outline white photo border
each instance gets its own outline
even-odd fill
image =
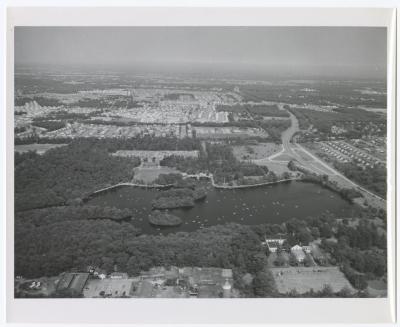
[[[388,8],[305,8],[225,7],[221,8],[159,7],[9,7],[7,12],[6,49],[6,238],[6,311],[8,322],[27,323],[149,323],[161,324],[166,323],[233,323],[238,324],[261,323],[390,323],[395,320],[396,292],[396,254],[395,193],[396,97],[396,10]],[[107,299],[14,299],[14,252],[14,132],[13,128],[14,42],[13,30],[15,26],[383,26],[387,28],[388,63],[387,67],[388,121],[388,288],[388,298],[369,299],[284,299],[280,298],[262,299]]]

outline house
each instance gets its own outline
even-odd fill
[[[297,262],[300,263],[304,262],[304,260],[306,256],[301,246],[297,245],[296,245],[292,247],[290,251],[291,251],[291,254],[295,257]]]
[[[110,274],[110,278],[113,279],[128,279],[128,275],[127,273],[119,272],[114,272]]]
[[[262,245],[266,245],[270,252],[273,253],[277,251],[280,246],[285,242],[285,239],[280,238],[278,239],[265,239],[265,242],[262,243]]]
[[[60,279],[57,284],[57,291],[62,290],[69,289],[74,291],[78,294],[81,294],[84,287],[89,277],[89,273],[78,273],[66,272],[68,273],[63,273]]]
[[[307,254],[309,254],[313,251],[312,250],[311,246],[302,246],[302,250]]]
[[[221,272],[222,277],[226,279],[234,277],[233,276],[232,269],[222,269],[222,274]]]

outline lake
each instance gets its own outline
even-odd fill
[[[156,228],[148,223],[148,215],[151,211],[151,203],[158,191],[154,189],[146,189],[131,187],[123,187],[97,195],[88,201],[89,205],[112,206],[118,208],[130,208],[133,212],[132,224],[140,228],[144,234],[162,234],[179,231],[193,231],[200,228],[231,222],[252,225],[267,223],[281,223],[292,218],[304,219],[309,216],[317,216],[323,213],[330,212],[342,217],[352,217],[357,214],[358,208],[343,199],[337,194],[318,185],[302,182],[289,182],[254,188],[230,190],[216,189],[207,184],[208,194],[206,199],[197,202],[195,207],[187,209],[174,209],[168,211],[182,218],[183,224],[177,227]]]

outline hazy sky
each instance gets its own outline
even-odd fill
[[[289,72],[324,74],[349,74],[358,77],[384,77],[386,68],[386,29],[365,27],[182,27],[16,27],[15,32],[15,61],[17,66],[23,64],[110,65],[136,66],[145,65],[178,67],[197,66],[202,67],[206,66],[221,67],[234,70],[275,71],[281,70]]]

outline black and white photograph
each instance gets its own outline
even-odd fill
[[[18,26],[14,31],[14,298],[127,298],[205,298],[374,298],[387,296],[387,31],[384,27],[343,27],[137,26],[128,27]]]

